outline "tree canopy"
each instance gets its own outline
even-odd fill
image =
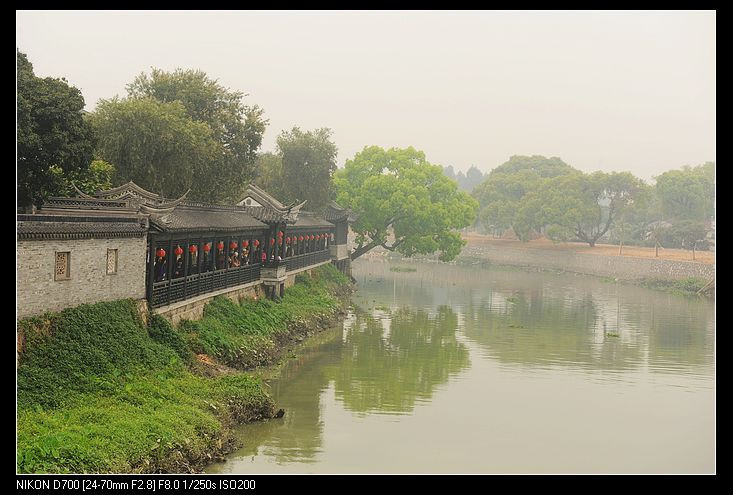
[[[511,228],[519,239],[528,241],[532,232],[542,232],[548,237],[556,241],[580,240],[593,246],[621,218],[629,220],[632,206],[646,200],[646,191],[643,182],[628,172],[607,174],[600,172],[585,174],[555,157],[549,159],[541,156],[513,156],[510,160],[493,170],[488,176],[473,192],[482,207],[478,216],[487,228],[500,231]]]
[[[102,160],[93,160],[88,169],[82,172],[73,172],[68,174],[64,174],[60,167],[52,166],[51,173],[55,175],[59,184],[58,188],[61,196],[73,197],[77,195],[75,187],[86,193],[91,194],[97,191],[110,189],[113,185],[114,167],[110,164]]]
[[[552,178],[572,172],[576,170],[558,157],[553,157],[549,158],[539,155],[526,156],[524,155],[514,155],[506,162],[492,170],[489,175],[500,173],[510,174],[522,171],[530,170],[536,172],[541,178]]]
[[[67,80],[48,77],[42,78],[35,76],[32,65],[25,54],[17,51],[17,140],[18,206],[27,207],[33,204],[40,206],[46,197],[59,193],[58,174],[53,173],[51,167],[56,167],[64,174],[84,171],[91,163],[94,144],[93,130],[84,118],[83,111],[85,105],[83,96],[77,88],[69,85]]]
[[[661,202],[662,212],[665,218],[672,220],[707,221],[713,214],[715,166],[715,162],[706,162],[705,164],[692,168],[688,166],[680,170],[667,171],[656,178],[656,190]]]
[[[613,224],[625,210],[631,206],[641,193],[643,185],[642,181],[627,172],[606,174],[602,172],[587,174],[577,172],[546,179],[538,189],[527,197],[520,209],[519,216],[531,219],[531,227],[538,230],[544,228],[547,236],[554,240],[580,240],[592,246],[607,233]]]
[[[473,195],[480,203],[481,208],[479,214],[479,218],[484,225],[494,231],[502,231],[510,227],[520,239],[527,241],[531,228],[526,216],[519,216],[520,203],[526,194],[537,189],[541,182],[541,177],[536,171],[528,169],[511,173],[503,172],[491,173],[488,178],[474,189]]]
[[[426,159],[424,153],[413,148],[385,150],[377,146],[366,147],[334,174],[333,179],[337,202],[342,206],[350,208],[359,216],[351,228],[356,233],[357,246],[351,256],[352,261],[377,246],[409,256],[439,252],[440,260],[449,261],[456,257],[465,243],[457,230],[470,225],[474,221],[478,203],[467,194],[458,190],[456,183],[445,176],[441,166],[430,164]]]
[[[217,146],[209,126],[189,118],[182,103],[178,101],[166,103],[150,98],[100,100],[91,118],[95,130],[100,137],[98,152],[104,159],[116,166],[115,183],[121,183],[132,180],[145,189],[170,197],[177,197],[191,189],[193,199],[211,200],[207,195],[209,188],[202,185],[219,182],[211,177],[212,171],[209,167],[215,156]]]
[[[172,73],[153,68],[151,74],[141,74],[127,86],[128,98],[104,100],[98,105],[96,123],[100,141],[99,151],[103,158],[116,166],[118,181],[134,180],[142,186],[176,195],[191,187],[191,198],[206,201],[234,200],[244,184],[254,177],[255,162],[267,122],[263,117],[263,110],[256,105],[248,106],[242,102],[245,94],[227,89],[208,77],[203,71],[178,69]]]
[[[283,131],[277,139],[277,145],[278,153],[281,158],[282,182],[285,195],[284,199],[290,201],[308,200],[306,208],[311,211],[321,212],[325,207],[330,195],[331,178],[337,167],[336,162],[337,148],[331,139],[332,131],[327,128],[322,128],[311,131],[303,131],[296,127],[289,131]]]
[[[535,223],[527,209],[521,210],[525,196],[529,193],[538,189],[545,179],[572,173],[578,171],[557,157],[548,158],[538,155],[528,156],[514,155],[506,162],[492,170],[481,183],[474,188],[472,194],[479,202],[480,206],[479,219],[484,226],[496,233],[511,228],[519,239],[527,241],[533,229]]]
[[[279,154],[270,152],[264,152],[258,155],[256,162],[256,178],[254,182],[260,187],[275,197],[282,201],[288,201],[289,193],[285,190],[282,169],[282,158]]]

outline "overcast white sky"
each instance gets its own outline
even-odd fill
[[[188,68],[201,69],[224,86],[250,94],[244,102],[262,106],[270,123],[261,149],[273,150],[277,134],[296,125],[304,129],[330,127],[339,150],[339,165],[367,145],[413,147],[425,151],[429,161],[464,171],[472,164],[487,172],[516,154],[555,156],[582,170],[629,171],[647,180],[669,169],[716,159],[716,15],[714,11],[644,12],[371,11],[269,12],[229,11],[195,12],[139,12],[17,11],[17,47],[28,55],[37,76],[64,77],[83,92],[89,112],[100,98],[125,95],[125,87],[136,75],[153,67],[169,70]]]

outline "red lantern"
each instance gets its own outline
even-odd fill
[[[166,256],[166,252],[164,249],[160,248],[156,253],[157,256],[161,258]]]
[[[192,254],[197,252],[197,246],[195,245],[190,245],[189,248],[189,252],[192,253]]]
[[[310,235],[310,239],[311,241],[314,240],[314,235]]]
[[[243,247],[246,248],[249,246],[249,242],[248,240],[244,240],[243,243]]]
[[[180,256],[183,252],[183,249],[179,246],[178,245],[174,251],[174,253],[176,256]]]
[[[273,245],[274,245],[275,241],[275,239],[273,238],[270,239],[270,244]]]
[[[211,247],[211,243],[205,243],[203,247],[204,252],[208,253],[209,252],[210,252]]]
[[[221,241],[218,243],[218,247],[219,251],[222,251],[224,249],[224,245],[223,241]]]
[[[278,233],[278,237],[282,237],[284,235],[282,231],[279,231]]]
[[[256,247],[260,245],[260,241],[257,239],[255,239],[254,242],[254,246]]]
[[[230,250],[235,250],[237,247],[238,246],[236,242],[231,242],[230,245]]]
[[[289,244],[291,243],[291,239],[289,235],[287,238],[286,236],[286,243]]]

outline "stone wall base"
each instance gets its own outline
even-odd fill
[[[191,299],[160,308],[156,308],[154,312],[166,318],[174,325],[178,324],[182,319],[195,320],[202,318],[205,305],[210,302],[215,296],[224,296],[236,303],[240,303],[244,298],[258,299],[264,297],[263,286],[259,282],[207,294]]]
[[[282,281],[276,285],[271,280],[266,283],[260,281],[251,283],[247,285],[222,290],[202,295],[195,298],[155,309],[154,312],[166,318],[174,325],[178,324],[182,319],[195,320],[202,318],[205,305],[217,296],[224,296],[237,303],[246,298],[257,299],[273,295],[269,292],[275,290],[279,294],[280,285],[284,284],[284,289],[291,287],[295,284],[296,275],[305,272],[311,273],[316,267],[329,263],[329,261],[288,273]],[[147,301],[141,301],[144,305]],[[142,316],[144,322],[146,316]]]

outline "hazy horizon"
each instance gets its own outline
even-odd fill
[[[125,85],[153,67],[165,70],[200,69],[226,87],[246,93],[245,104],[261,106],[270,122],[260,151],[274,151],[277,134],[298,125],[301,129],[332,128],[340,166],[366,145],[413,147],[424,151],[429,161],[465,172],[473,164],[485,173],[515,155],[558,156],[581,171],[629,171],[646,180],[667,170],[716,160],[716,11],[561,12],[455,11],[254,11],[166,12],[16,11],[17,48],[28,56],[37,76],[64,77],[81,91],[91,112],[99,99],[126,95]]]

